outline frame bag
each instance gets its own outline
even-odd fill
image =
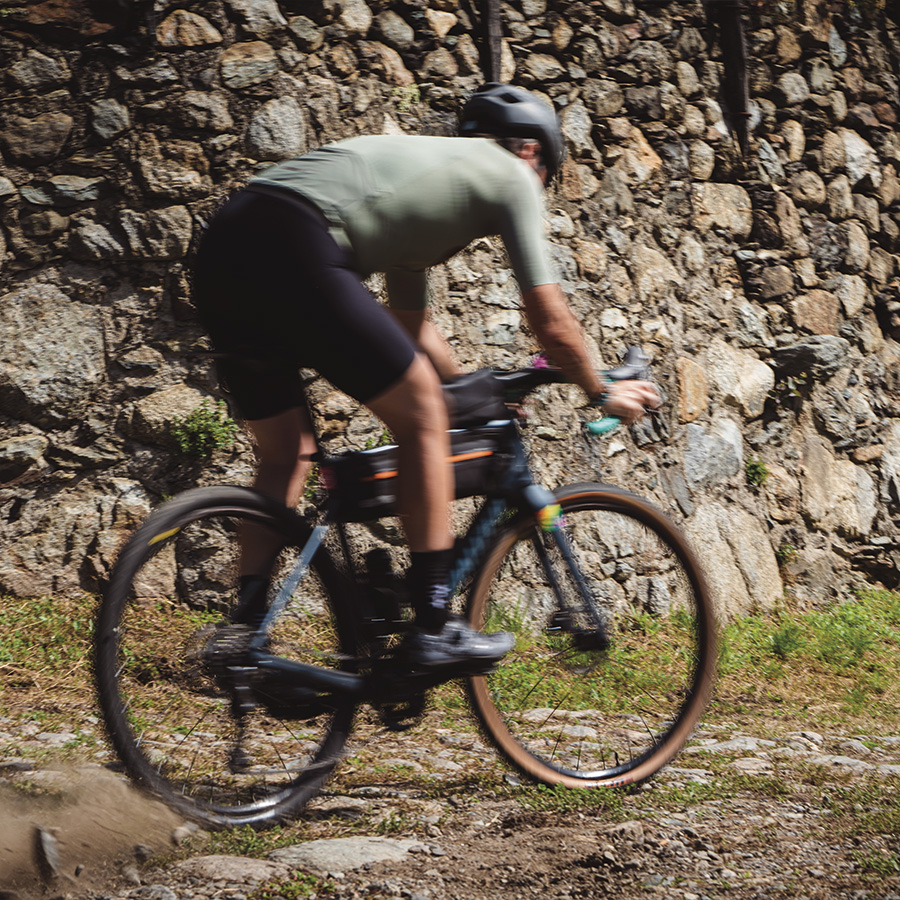
[[[364,522],[396,514],[398,454],[396,444],[325,458],[320,462],[320,476],[331,495],[335,519],[347,522]],[[499,438],[504,426],[497,425],[450,431],[451,455],[448,461],[453,465],[456,498],[487,494],[491,492],[502,472],[504,455],[499,452]]]

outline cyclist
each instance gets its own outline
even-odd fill
[[[480,635],[448,612],[447,580],[452,537],[448,515],[453,489],[447,432],[449,422],[440,384],[460,372],[451,352],[428,316],[426,271],[483,235],[500,234],[508,252],[529,324],[555,364],[607,413],[631,422],[660,400],[653,385],[636,381],[604,386],[591,366],[580,329],[549,266],[541,212],[542,188],[561,165],[565,145],[554,110],[523,89],[491,83],[477,90],[461,110],[460,137],[361,136],[327,146],[265,169],[219,211],[202,239],[195,267],[196,305],[220,356],[219,375],[256,440],[258,460],[255,488],[291,506],[298,502],[315,447],[302,395],[299,367],[311,368],[373,411],[389,428],[399,447],[398,506],[411,553],[410,593],[417,620],[404,648],[413,667],[436,670],[489,667],[511,649],[511,634]],[[243,536],[242,589],[234,620],[257,624],[264,613],[266,576],[276,549],[262,531],[248,527]],[[390,308],[378,304],[361,281],[373,272],[384,272]]]

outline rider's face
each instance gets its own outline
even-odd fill
[[[546,186],[547,178],[547,171],[546,167],[543,163],[540,144],[535,141],[529,141],[522,146],[517,155],[527,163],[537,174],[544,186]]]

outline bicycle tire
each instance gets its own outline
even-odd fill
[[[287,713],[260,705],[242,717],[243,732],[233,711],[234,688],[206,668],[198,651],[237,599],[239,530],[249,521],[274,532],[284,544],[275,571],[283,571],[288,556],[302,546],[310,531],[298,516],[261,494],[240,486],[191,489],[160,507],[138,528],[120,553],[100,608],[95,638],[95,674],[101,709],[112,745],[130,777],[179,812],[211,829],[247,825],[262,829],[296,816],[323,785],[338,761],[352,725],[355,703],[345,698],[332,698],[328,709],[312,703],[298,719],[296,707]],[[339,575],[321,549],[297,593],[303,601],[293,602],[274,624],[270,652],[345,669],[355,650],[345,617],[333,608],[342,588]]]
[[[533,518],[519,515],[497,536],[473,584],[467,611],[472,626],[484,631],[513,630],[517,645],[494,672],[468,679],[469,699],[487,737],[512,765],[539,783],[572,787],[622,786],[648,779],[671,760],[681,748],[707,705],[714,681],[717,645],[717,625],[713,603],[697,559],[680,530],[653,504],[614,486],[580,483],[556,490],[564,527],[577,562],[599,606],[611,643],[607,650],[579,648],[571,620],[590,634],[592,626],[581,605],[567,624],[552,616],[557,602],[538,557],[535,540],[557,551],[556,573],[567,569],[550,537],[536,528]],[[569,598],[576,597],[571,576],[560,579]]]

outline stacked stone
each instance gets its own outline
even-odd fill
[[[611,365],[626,342],[649,348],[670,404],[660,419],[600,446],[581,440],[577,391],[558,388],[541,398],[530,431],[539,470],[549,484],[603,474],[659,501],[693,534],[725,608],[732,613],[775,604],[786,584],[803,600],[823,602],[859,580],[899,581],[896,507],[900,497],[900,425],[897,421],[900,217],[900,133],[896,123],[900,38],[884,15],[866,21],[861,5],[840,18],[808,0],[755,10],[749,20],[752,154],[741,161],[719,104],[724,68],[697,3],[638,6],[631,0],[516,0],[503,4],[502,79],[530,87],[557,107],[569,154],[548,202],[547,224],[556,267],[601,362]],[[22,594],[97,588],[125,531],[162,496],[194,482],[247,481],[253,457],[245,440],[200,470],[176,463],[168,452],[170,423],[217,390],[189,300],[189,254],[210,215],[228,193],[268,163],[356,133],[452,133],[460,97],[482,82],[478,22],[450,0],[327,0],[319,5],[270,0],[208,0],[185,7],[160,0],[144,15],[106,23],[87,18],[83,2],[10,5],[0,40],[4,97],[0,115],[0,428],[0,520],[5,521],[0,589]],[[499,242],[485,238],[433,273],[437,321],[466,365],[519,366],[534,349]],[[313,390],[323,429],[340,446],[362,446],[381,426],[321,384]],[[747,484],[745,464],[750,457],[763,461],[769,474],[763,485]]]

